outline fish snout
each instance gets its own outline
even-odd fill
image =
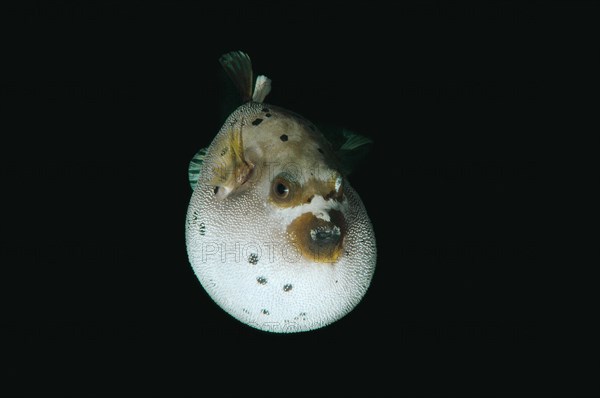
[[[343,242],[346,232],[346,223],[343,214],[338,210],[331,209],[328,213],[328,220],[318,217],[312,213],[305,213],[294,219],[288,227],[292,243],[299,251],[302,256],[310,261],[322,263],[335,263],[339,258],[343,250]]]

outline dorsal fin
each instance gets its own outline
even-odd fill
[[[271,90],[271,80],[263,75],[259,75],[256,80],[255,88],[252,99],[255,103],[256,102],[262,103]]]
[[[233,81],[242,97],[243,102],[247,102],[252,99],[253,83],[253,72],[250,57],[245,53],[241,51],[234,51],[223,55],[220,57],[219,61],[231,80]]]

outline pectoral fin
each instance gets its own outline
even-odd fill
[[[343,128],[342,135],[346,140],[339,149],[342,150],[353,150],[358,148],[364,145],[373,143],[372,140],[364,136],[358,134],[352,131]]]
[[[192,159],[189,164],[188,173],[189,182],[192,190],[194,190],[198,180],[200,172],[201,167],[205,158],[207,152],[207,148],[201,148]]]
[[[374,141],[366,137],[347,129],[327,124],[318,124],[319,129],[331,143],[341,164],[343,174],[350,174],[368,154]]]

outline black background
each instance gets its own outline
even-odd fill
[[[594,161],[586,135],[598,132],[583,119],[598,112],[594,80],[598,70],[597,2],[404,2],[393,6],[375,2],[205,4],[201,2],[52,2],[3,4],[1,90],[3,181],[1,276],[2,392],[142,393],[183,392],[260,395],[402,393],[461,395],[598,393],[592,281],[587,272],[595,263],[582,252],[596,243],[591,238],[569,243],[592,216],[583,210],[588,194],[575,194],[575,188],[597,184],[598,180],[581,177]],[[373,152],[350,179],[365,204],[377,234],[378,264],[370,290],[353,312],[331,326],[308,333],[281,336],[251,329],[230,317],[210,300],[193,273],[185,252],[184,219],[191,192],[187,180],[187,163],[198,149],[209,144],[219,128],[219,55],[241,49],[251,55],[255,71],[270,77],[274,87],[266,102],[292,109],[311,120],[342,125],[374,139]]]

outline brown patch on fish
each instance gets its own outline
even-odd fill
[[[292,244],[299,249],[302,256],[311,261],[321,263],[336,263],[343,251],[343,243],[347,230],[345,219],[342,213],[337,210],[329,210],[330,222],[317,217],[311,213],[305,213],[294,219],[287,229]]]

